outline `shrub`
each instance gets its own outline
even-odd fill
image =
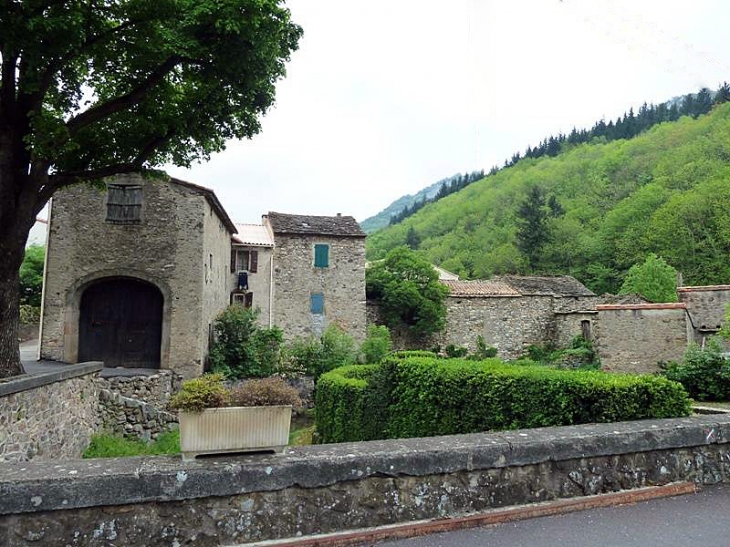
[[[382,325],[369,325],[367,329],[367,337],[360,346],[361,361],[365,363],[377,363],[391,351],[392,344],[390,332],[386,326]]]
[[[494,358],[479,362],[459,359],[436,359],[432,357],[405,357],[388,356],[380,365],[369,366],[364,372],[350,366],[332,371],[321,378],[316,395],[316,424],[322,443],[373,439],[441,435],[508,429],[681,416],[689,414],[687,394],[681,385],[656,376],[622,375],[591,371],[558,370],[526,363],[517,368]]]
[[[172,397],[169,404],[170,408],[177,409],[186,412],[199,412],[207,408],[223,407],[228,405],[230,401],[230,391],[224,386],[223,382],[224,378],[222,374],[207,374],[198,378],[187,380],[182,383],[181,390]]]
[[[213,371],[218,372],[231,379],[269,376],[276,371],[280,357],[280,347],[283,338],[282,332],[278,327],[270,328],[261,328],[257,322],[259,311],[245,308],[239,305],[233,305],[228,307],[219,315],[214,324],[216,339],[210,349],[210,360]]]
[[[687,350],[684,356],[684,362],[680,364],[674,362],[663,365],[665,376],[670,380],[679,382],[686,388],[690,395],[697,400],[725,401],[730,398],[730,362],[722,354],[722,348],[716,340],[710,339],[704,350],[694,343]]]
[[[281,377],[271,377],[269,378],[248,381],[232,390],[230,399],[232,406],[265,406],[288,405],[298,407],[303,404],[296,389],[289,385]]]
[[[100,433],[92,435],[89,446],[83,453],[83,458],[102,458],[147,455],[176,454],[180,452],[179,439],[179,430],[161,433],[155,441],[148,443],[114,434],[108,433]]]
[[[465,357],[468,352],[468,348],[454,345],[455,344],[448,344],[444,350],[447,357],[452,358],[456,358]]]
[[[477,348],[475,352],[469,356],[470,359],[477,360],[481,360],[496,357],[498,352],[497,347],[487,346],[485,341],[482,335],[478,335],[476,340],[476,344]]]
[[[40,309],[41,301],[43,278],[45,251],[45,246],[34,244],[26,247],[24,258],[19,271],[20,285],[20,304],[29,306]]]
[[[32,325],[36,324],[40,322],[40,307],[33,306],[25,304],[20,304],[20,323],[23,324]]]
[[[284,348],[282,369],[285,374],[305,374],[318,378],[324,373],[335,368],[355,363],[357,355],[354,340],[339,326],[331,323],[319,339],[314,337],[295,340]]]

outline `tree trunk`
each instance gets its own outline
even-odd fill
[[[0,378],[22,374],[24,371],[20,362],[19,342],[19,263],[10,264],[4,261],[0,265]],[[0,249],[0,255],[5,255]]]

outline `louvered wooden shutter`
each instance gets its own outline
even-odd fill
[[[237,252],[235,249],[231,251],[231,253],[230,272],[235,274],[236,270],[236,260]]]
[[[257,272],[258,262],[258,251],[253,250],[250,254],[250,272],[255,273]]]

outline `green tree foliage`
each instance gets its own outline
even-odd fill
[[[377,363],[391,351],[392,347],[392,342],[389,329],[384,325],[378,325],[370,324],[367,329],[367,335],[360,348],[361,361],[365,363],[373,364]]]
[[[45,249],[42,245],[35,244],[26,248],[24,258],[19,272],[20,280],[20,304],[38,307],[41,305],[41,299],[43,280]]]
[[[541,261],[544,247],[551,241],[551,230],[550,221],[551,217],[563,215],[564,211],[554,195],[547,200],[541,187],[537,185],[528,190],[526,199],[519,206],[516,213],[517,229],[517,247],[525,255],[530,271],[536,271]]]
[[[445,300],[448,294],[448,287],[438,282],[438,275],[430,263],[405,247],[399,247],[389,252],[383,260],[376,263],[366,270],[366,288],[367,296],[378,301],[386,324],[391,328],[397,328],[403,324],[413,332],[420,335],[429,335],[442,330],[445,324],[446,313]]]
[[[110,0],[103,2],[41,2],[34,0],[5,1],[0,12],[0,144],[0,303],[0,368],[0,377],[20,372],[16,333],[18,317],[18,276],[27,235],[38,213],[56,190],[82,181],[101,185],[104,177],[136,171],[149,171],[167,163],[186,166],[224,148],[227,139],[250,137],[260,130],[259,118],[274,102],[274,84],[285,74],[284,63],[297,46],[302,30],[290,21],[290,13],[279,0]]]
[[[710,113],[694,119],[685,115],[676,121],[657,124],[632,139],[576,144],[555,157],[527,158],[419,211],[406,222],[371,234],[367,242],[369,260],[381,259],[392,249],[403,244],[409,225],[422,237],[418,255],[466,278],[487,278],[500,273],[519,273],[525,269],[524,256],[518,245],[516,215],[532,188],[539,184],[549,204],[552,195],[565,213],[549,219],[550,239],[543,247],[539,267],[542,272],[573,275],[598,293],[618,291],[630,266],[643,261],[652,252],[682,273],[685,283],[694,285],[730,283],[730,145],[730,103],[716,104]]]
[[[284,372],[292,374],[303,374],[313,376],[317,379],[322,374],[335,368],[356,363],[357,353],[354,340],[345,330],[333,323],[328,326],[320,337],[299,338],[294,340],[284,348]]]
[[[636,264],[630,268],[618,294],[638,293],[651,302],[677,302],[677,271],[662,258],[652,253],[648,255],[644,263]]]
[[[259,311],[246,308],[236,304],[228,307],[219,315],[214,324],[216,338],[210,349],[210,361],[213,371],[220,373],[231,379],[269,376],[277,370],[280,357],[280,348],[283,338],[282,332],[278,327],[268,328],[260,327],[257,322]]]

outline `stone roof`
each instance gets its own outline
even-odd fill
[[[367,237],[353,216],[321,216],[297,215],[269,212],[266,216],[274,234],[320,235],[350,237]]]
[[[236,223],[237,234],[232,236],[233,243],[247,246],[266,247],[274,247],[274,241],[271,234],[265,226],[253,224],[244,224]]]
[[[593,292],[571,276],[520,276],[506,275],[493,278],[494,280],[504,282],[519,293],[526,296],[535,295],[570,296],[574,297],[583,296],[596,296]]]
[[[502,296],[511,297],[519,297],[520,293],[505,283],[493,280],[474,280],[470,281],[464,280],[440,280],[440,282],[450,288],[450,296],[459,297],[498,297]]]
[[[599,297],[599,303],[607,305],[623,305],[642,304],[651,303],[645,298],[637,293],[632,293],[621,295],[613,295],[609,293],[605,293]]]

